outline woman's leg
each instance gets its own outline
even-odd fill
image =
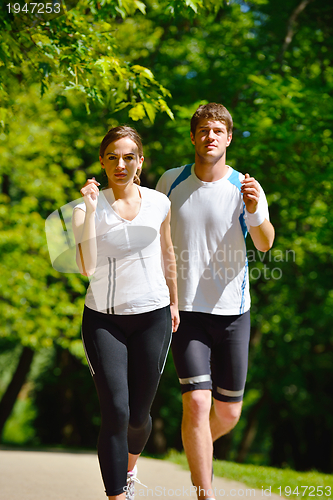
[[[149,437],[152,426],[150,410],[164,366],[170,343],[172,328],[170,310],[170,306],[147,313],[136,315],[137,328],[128,338],[128,376],[130,413],[128,431],[129,465],[133,468]]]
[[[98,455],[103,479],[107,495],[113,498],[123,494],[126,485],[128,457],[127,435],[129,418],[128,405],[127,360],[127,352],[126,339],[119,329],[112,321],[112,316],[90,310],[85,307],[82,326],[82,335],[89,365],[93,375],[99,398],[102,419],[98,442]]]

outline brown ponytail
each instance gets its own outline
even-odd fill
[[[141,173],[141,170],[138,170],[134,177],[133,182],[134,183],[138,185],[140,185],[141,184],[140,177],[139,177]]]

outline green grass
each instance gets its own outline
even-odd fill
[[[299,499],[318,500],[320,496],[324,500],[328,500],[333,498],[333,475],[319,473],[314,471],[308,472],[299,472],[289,469],[279,469],[265,466],[247,465],[224,461],[214,460],[214,475],[241,482],[250,487],[261,490],[271,488],[271,492],[295,500]],[[188,469],[188,466],[185,454],[173,451],[165,458]],[[316,487],[323,487],[318,489]]]
[[[6,422],[2,435],[1,443],[5,444],[22,445],[26,445],[33,444],[35,436],[35,431],[32,424],[36,411],[29,397],[24,399],[17,399],[11,415]]]

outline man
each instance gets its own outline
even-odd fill
[[[211,103],[199,107],[191,119],[191,141],[195,148],[195,163],[166,171],[158,182],[157,188],[171,199],[171,228],[178,269],[179,310],[181,315],[180,327],[173,337],[172,350],[177,373],[180,380],[183,402],[182,439],[189,464],[193,483],[197,488],[198,499],[214,498],[212,487],[212,466],[213,442],[234,428],[240,417],[247,370],[250,329],[250,301],[245,239],[248,230],[257,249],[264,252],[271,248],[274,238],[274,228],[270,222],[265,194],[257,181],[248,174],[242,175],[226,164],[226,148],[231,144],[233,123],[231,115],[222,104]]]

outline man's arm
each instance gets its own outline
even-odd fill
[[[247,213],[247,218],[249,225],[249,232],[255,246],[259,251],[266,252],[272,247],[274,241],[275,233],[274,227],[266,217],[264,213],[260,208],[259,203],[260,193],[260,189],[259,185],[255,179],[249,176],[249,174],[245,174],[245,178],[243,179],[241,191],[243,195],[243,200],[245,204]]]
[[[255,246],[258,250],[262,252],[266,252],[272,247],[274,240],[275,235],[275,231],[273,226],[266,218],[263,223],[259,226],[250,226],[249,232]]]

